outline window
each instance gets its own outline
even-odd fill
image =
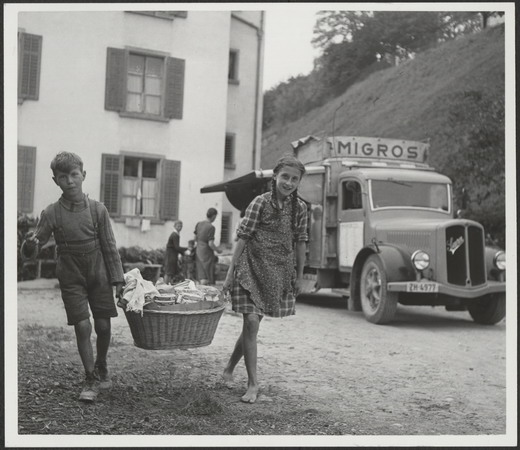
[[[18,212],[31,213],[33,210],[35,174],[36,147],[18,146],[18,152],[17,193]]]
[[[226,133],[225,142],[225,146],[224,163],[226,168],[231,169],[235,169],[235,143],[236,135],[233,133]]]
[[[394,207],[398,208],[409,207],[434,209],[446,212],[450,212],[450,194],[449,185],[442,183],[428,183],[419,181],[415,181],[388,179],[390,180],[371,180],[370,185],[372,204],[375,209],[379,208]]]
[[[232,213],[228,212],[224,212],[222,213],[221,224],[221,232],[220,243],[223,244],[231,244],[231,231]]]
[[[342,210],[358,209],[362,208],[362,202],[361,185],[356,181],[347,181],[342,184],[343,191],[342,202]]]
[[[129,55],[127,86],[127,111],[132,112],[160,115],[162,110],[161,105],[163,84],[164,62],[163,58],[154,57],[134,54]]]
[[[156,52],[111,48],[107,48],[107,66],[105,100],[105,109],[119,112],[121,116],[166,121],[173,119],[182,119],[185,63],[183,59],[173,58]]]
[[[19,37],[18,70],[18,98],[19,104],[25,100],[38,100],[39,96],[40,73],[42,46],[42,36],[20,32]]]
[[[180,174],[180,162],[171,160],[159,159],[138,156],[102,154],[101,200],[105,205],[112,217],[142,217],[151,219],[174,220],[178,218]]]
[[[239,80],[238,79],[238,68],[239,56],[239,52],[240,51],[231,49],[229,55],[228,81],[233,83],[238,84]]]
[[[121,215],[126,216],[156,217],[156,200],[158,192],[158,174],[157,169],[158,161],[150,160],[146,160],[130,157],[124,157]]]

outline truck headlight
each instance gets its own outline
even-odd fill
[[[421,250],[417,250],[412,254],[411,259],[413,264],[417,270],[424,270],[429,267],[430,263],[430,259],[429,255],[425,252]]]
[[[495,255],[493,260],[495,267],[502,271],[506,270],[506,256],[504,251],[498,251]]]

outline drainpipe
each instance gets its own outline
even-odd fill
[[[264,30],[264,16],[265,12],[261,10],[261,18],[260,27],[259,27],[237,15],[232,12],[232,17],[256,30],[258,39],[257,44],[257,64],[256,69],[255,92],[254,130],[253,137],[252,168],[254,170],[256,170],[256,159],[258,151],[257,144],[258,133],[259,107],[260,85],[260,74],[262,51],[262,46]]]

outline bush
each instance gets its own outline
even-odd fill
[[[23,213],[19,212],[17,214],[17,281],[34,279],[36,276],[35,269],[29,266],[24,266],[24,261],[21,256],[20,249],[24,239],[27,233],[32,230],[36,226],[37,220],[33,217]]]
[[[146,264],[159,264],[164,265],[165,255],[165,249],[153,249],[147,250],[137,246],[133,246],[131,247],[123,247],[119,248],[119,252],[123,266],[126,264],[130,265],[130,269],[138,268],[143,278],[150,281],[155,281],[155,270],[145,267]],[[163,275],[163,271],[161,269],[161,275]]]
[[[164,264],[165,254],[165,249],[146,250],[138,246],[133,246],[131,247],[123,247],[119,248],[119,253],[123,264],[128,263],[136,263],[140,262],[146,264]]]

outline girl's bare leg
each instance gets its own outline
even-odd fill
[[[258,391],[257,368],[257,336],[261,319],[261,316],[254,314],[244,314],[243,328],[242,335],[243,351],[246,368],[248,375],[248,387],[246,393],[241,398],[242,402],[253,403],[256,401]]]
[[[242,338],[243,334],[242,332],[236,342],[235,346],[228,362],[224,370],[222,377],[226,383],[231,383],[233,380],[233,372],[236,366],[242,357],[243,355],[243,342]]]

